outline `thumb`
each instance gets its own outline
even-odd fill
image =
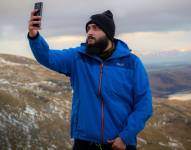
[[[113,142],[114,144],[114,140],[108,140],[108,143],[112,144]]]

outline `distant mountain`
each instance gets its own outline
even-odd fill
[[[165,63],[181,63],[185,64],[186,63],[190,63],[191,65],[191,50],[189,51],[190,50],[185,51],[177,50],[166,50],[166,51],[150,52],[151,53],[141,55],[143,60],[146,64]]]
[[[176,93],[176,92],[191,91],[191,65],[185,64],[187,65],[180,64],[176,65],[170,64],[161,64],[157,65],[151,65],[147,66],[147,69],[149,73],[150,81],[152,89],[152,93],[154,97],[168,97],[168,95]]]
[[[71,89],[69,79],[62,75],[49,70],[40,65],[33,60],[18,56],[1,54],[0,57],[0,149],[11,150],[17,149],[22,150],[40,149],[59,150],[67,150],[71,149],[73,141],[70,138],[70,122],[69,122],[71,107]],[[191,146],[191,113],[190,109],[191,105],[191,101],[187,101],[183,102],[179,101],[169,101],[164,98],[166,94],[180,90],[190,89],[190,76],[191,66],[174,66],[169,69],[158,66],[159,67],[148,66],[149,75],[152,87],[154,105],[154,114],[152,118],[148,123],[144,131],[140,133],[138,140],[138,146],[141,150],[145,149],[150,150],[188,150]],[[178,86],[182,88],[174,88]],[[168,89],[171,92],[167,92]]]

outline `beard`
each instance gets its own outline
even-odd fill
[[[97,54],[101,54],[107,47],[109,43],[109,38],[108,40],[107,36],[104,36],[98,39],[94,38],[96,37],[89,36],[88,38],[87,36],[86,42],[87,46],[86,53],[91,54],[89,55]],[[88,41],[90,39],[95,41],[93,44],[89,44]]]

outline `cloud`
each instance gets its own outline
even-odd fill
[[[184,52],[191,52],[191,45],[190,47],[182,48],[177,51]]]
[[[47,39],[47,40],[49,44],[50,48],[55,49],[64,49],[68,48],[75,47],[79,46],[81,42],[82,43],[85,42],[85,36],[54,36],[56,37],[51,37]]]
[[[136,0],[132,1],[118,0],[119,1],[113,0],[98,0],[94,1],[80,0],[76,1],[76,0],[65,1],[61,0],[47,1],[44,0],[43,21],[43,29],[47,36],[60,35],[81,35],[85,34],[85,24],[88,20],[90,15],[102,12],[107,9],[111,9],[113,11],[116,24],[117,28],[117,34],[133,32],[158,31],[191,30],[190,8],[191,4],[191,0],[154,0]],[[2,26],[9,24],[14,25],[16,29],[20,32],[26,32],[28,20],[35,1],[17,0],[11,1],[11,6],[9,1],[1,0],[0,9],[0,15],[1,19],[0,30],[2,31]]]
[[[116,26],[116,36],[127,42],[130,48],[137,51],[137,53],[144,54],[154,51],[161,51],[177,49],[182,51],[189,50],[191,47],[190,43],[191,35],[191,25],[190,12],[191,0],[132,0],[134,1],[126,0],[98,0],[94,1],[82,0],[72,0],[68,1],[58,0],[51,1],[45,0],[41,0],[44,2],[42,26],[42,30],[40,32],[47,40],[51,48],[60,49],[76,46],[84,40],[86,35],[85,30],[85,24],[89,19],[90,15],[102,12],[109,9],[113,12]],[[0,2],[0,53],[11,53],[19,55],[31,56],[30,49],[26,37],[28,30],[28,22],[31,10],[33,10],[35,0],[16,0],[12,1],[2,0]]]
[[[191,31],[171,31],[169,32],[137,32],[133,33],[121,34],[120,33],[119,38],[127,42],[130,48],[134,49],[143,54],[159,51],[172,50],[190,49],[191,47],[190,41],[191,37]]]

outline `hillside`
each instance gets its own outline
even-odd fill
[[[17,149],[25,150],[32,149],[69,150],[72,146],[72,141],[69,136],[70,135],[69,122],[71,107],[71,89],[69,80],[64,76],[49,70],[41,66],[33,60],[27,58],[11,55],[0,55],[0,149],[8,149],[12,150]],[[153,99],[154,114],[152,118],[148,123],[144,131],[140,133],[138,140],[138,146],[140,150],[188,150],[191,146],[191,101],[176,101],[174,100],[170,101],[165,98],[160,97],[160,100],[156,95]],[[149,70],[149,75],[151,80],[152,90],[158,94],[167,87],[169,88],[177,85],[182,84],[182,88],[187,87],[189,88],[190,77],[188,76],[190,68],[177,70],[179,69],[158,71]],[[174,79],[168,82],[166,75]],[[180,82],[183,77],[180,77],[180,73],[184,78],[184,82]],[[169,84],[170,86],[165,86]]]
[[[191,144],[191,111],[190,109],[191,105],[191,101],[187,101],[185,102],[173,100],[174,101],[163,100],[159,99],[161,100],[154,99],[153,107],[154,109],[154,113],[152,118],[148,122],[146,127],[143,132],[140,133],[139,138],[140,150],[190,150]]]
[[[10,55],[0,55],[0,127],[0,149],[46,149],[50,148],[55,149],[71,149],[71,142],[69,136],[69,116],[71,105],[71,91],[70,84],[68,80],[65,76],[57,74],[53,72],[42,67],[34,61],[23,57],[19,57]]]

